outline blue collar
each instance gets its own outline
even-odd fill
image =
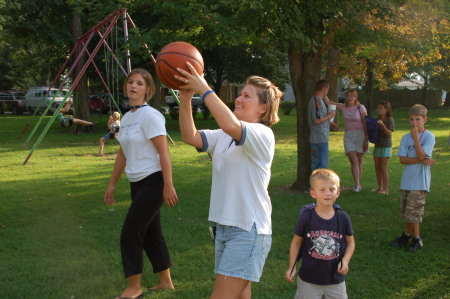
[[[130,110],[135,109],[137,109],[143,107],[148,106],[148,104],[141,104],[143,105],[131,106],[130,105]]]

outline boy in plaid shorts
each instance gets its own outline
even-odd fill
[[[426,195],[430,190],[431,174],[431,166],[436,163],[431,157],[435,142],[435,136],[429,131],[424,128],[427,121],[427,110],[423,105],[417,104],[410,108],[409,113],[409,118],[411,126],[411,131],[402,137],[398,153],[399,158],[404,167],[400,188],[401,189],[400,202],[400,211],[401,217],[406,221],[406,229],[400,237],[390,242],[390,246],[400,248],[405,247],[412,238],[410,246],[406,248],[406,251],[414,252],[424,246],[420,237],[420,224],[423,218]]]

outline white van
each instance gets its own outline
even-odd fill
[[[63,101],[65,96],[69,93],[69,89],[64,89],[60,91],[56,88],[52,88],[49,92],[49,87],[30,87],[25,96],[26,101],[26,105],[29,113],[33,113],[33,111],[39,108],[39,110],[44,110],[49,104],[55,95],[56,95],[53,106],[49,110],[54,113],[55,108],[59,106],[62,101]]]

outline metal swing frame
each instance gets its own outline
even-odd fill
[[[129,49],[125,50],[126,70],[122,65],[107,42],[107,38],[119,19],[123,17],[123,28],[125,41],[128,41],[128,22],[132,28],[136,28],[136,26],[127,12],[126,8],[121,8],[109,15],[83,35],[79,37],[75,45],[53,80],[49,86],[48,92],[54,87],[58,79],[64,78],[58,89],[57,95],[62,90],[70,76],[84,54],[86,54],[88,58],[73,82],[69,91],[61,103],[54,112],[52,116],[30,151],[22,165],[26,165],[35,150],[42,140],[59,113],[85,73],[87,68],[92,64],[106,90],[120,113],[119,106],[113,98],[110,90],[93,59],[94,59],[103,44],[111,54],[112,58],[116,63],[119,69],[126,77],[131,71],[131,62]],[[27,144],[37,129],[50,108],[53,104],[55,97],[53,98],[42,114],[40,118],[31,132],[23,146]],[[87,48],[92,39],[95,35],[99,35],[100,39],[91,54]],[[81,49],[66,74],[62,75],[67,68],[77,49]],[[143,45],[148,52],[154,65],[156,61],[148,47],[145,43]],[[174,145],[173,141],[167,133],[167,135],[170,140]],[[176,101],[179,102],[179,98],[175,97]]]

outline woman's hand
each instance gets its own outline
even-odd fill
[[[210,88],[207,83],[203,76],[204,75],[200,76],[192,65],[188,62],[186,62],[186,64],[190,71],[190,73],[182,69],[178,68],[176,70],[184,76],[175,75],[173,76],[177,79],[182,82],[185,82],[186,84],[182,86],[180,86],[179,90],[189,90],[194,91],[202,95],[207,91],[211,89]]]
[[[367,151],[369,147],[368,137],[365,137],[363,143],[363,151],[366,152],[367,152]]]
[[[174,185],[164,185],[163,194],[163,198],[167,206],[170,208],[174,207],[177,203],[178,202],[178,198],[174,187],[172,186]]]
[[[109,205],[113,205],[115,202],[114,197],[113,195],[115,190],[115,186],[108,186],[108,187],[104,195],[104,200],[105,204]]]

